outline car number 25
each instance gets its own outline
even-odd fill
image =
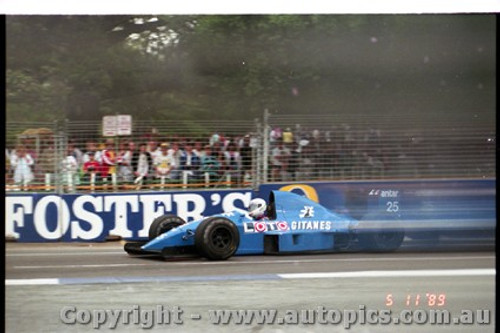
[[[398,212],[399,210],[399,205],[398,201],[388,201],[386,204],[386,211],[392,213]]]

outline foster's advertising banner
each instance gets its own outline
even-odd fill
[[[253,197],[267,198],[271,190],[291,191],[304,195],[330,209],[362,221],[374,217],[383,218],[387,216],[395,217],[409,230],[449,228],[494,230],[496,226],[496,179],[468,180],[385,181],[355,182],[317,182],[262,185],[258,190],[213,190],[161,192],[78,194],[10,194],[6,196],[5,215],[5,235],[21,242],[80,241],[103,241],[110,235],[132,240],[147,239],[150,224],[156,217],[167,214],[178,215],[188,222],[200,218],[236,208],[245,209]]]

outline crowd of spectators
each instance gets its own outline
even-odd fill
[[[354,130],[347,124],[325,128],[304,128],[300,125],[282,128],[278,126],[273,127],[270,132],[270,180],[275,181],[292,181],[307,179],[313,180],[322,179],[357,179],[382,177],[387,167],[387,157],[383,151],[381,131],[372,129],[364,130]]]
[[[108,138],[101,142],[90,140],[83,142],[77,138],[70,139],[63,157],[58,162],[53,140],[49,140],[43,143],[38,157],[34,150],[28,152],[26,148],[35,146],[31,140],[25,140],[11,150],[6,149],[6,183],[15,185],[18,190],[38,179],[43,184],[49,174],[54,181],[59,170],[61,182],[71,190],[91,184],[104,185],[133,185],[136,189],[153,184],[216,182],[222,182],[230,178],[231,184],[240,185],[251,180],[252,170],[252,149],[256,147],[256,139],[249,134],[229,137],[219,133],[215,133],[206,140],[181,137],[150,137],[137,140],[130,138]]]
[[[261,138],[253,133],[227,136],[218,131],[204,137],[162,136],[157,135],[125,138],[84,139],[74,136],[67,142],[64,156],[56,152],[52,137],[43,142],[37,152],[33,141],[27,140],[10,150],[6,150],[6,184],[14,184],[19,188],[34,183],[43,184],[59,181],[71,187],[78,186],[83,190],[87,184],[131,185],[135,188],[156,188],[158,184],[224,183],[228,178],[235,186],[248,185],[254,175],[254,150]],[[268,181],[328,180],[339,179],[377,179],[389,175],[393,177],[417,177],[426,165],[417,165],[416,160],[419,156],[412,156],[412,149],[421,145],[421,141],[413,140],[405,146],[404,140],[397,141],[392,138],[383,137],[380,130],[367,128],[351,128],[347,123],[331,126],[305,127],[297,124],[293,126],[273,126],[268,133],[268,156],[262,156],[266,151],[262,146],[261,157],[267,158]],[[434,163],[427,163],[430,167],[434,167]]]

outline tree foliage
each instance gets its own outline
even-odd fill
[[[122,113],[145,119],[206,119],[216,117],[234,119],[259,117],[264,109],[284,113],[339,112],[394,112],[430,110],[436,112],[474,107],[489,110],[494,104],[495,18],[491,16],[450,15],[446,16],[390,15],[241,15],[133,16],[111,15],[107,16],[7,16],[7,70],[6,74],[7,120],[100,119],[103,115]]]

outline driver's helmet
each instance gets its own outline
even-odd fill
[[[265,214],[267,207],[266,201],[260,198],[256,198],[251,200],[249,205],[248,207],[248,211],[250,216],[256,219],[258,219],[262,218]]]

